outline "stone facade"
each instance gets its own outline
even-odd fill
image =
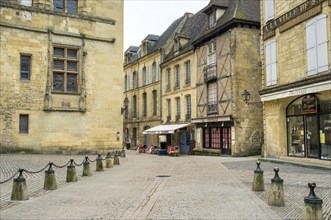
[[[117,1],[98,2],[94,1],[78,1],[75,13],[69,13],[67,7],[64,12],[55,11],[53,0],[35,0],[31,6],[20,5],[20,1],[8,1],[2,0],[0,4],[1,54],[0,68],[1,72],[0,123],[1,140],[0,144],[2,149],[21,148],[42,151],[55,151],[72,152],[106,150],[122,147],[122,119],[120,114],[122,105],[122,96],[110,95],[122,92],[122,82],[123,20],[123,2]],[[28,78],[22,78],[22,56],[27,56],[30,60]],[[19,130],[23,122],[19,120],[23,114],[28,120],[24,131]],[[58,56],[57,51],[64,54]],[[60,83],[57,81],[60,74]],[[60,87],[56,89],[55,85]]]
[[[260,92],[263,103],[264,139],[263,156],[268,157],[293,156],[326,159],[331,159],[331,132],[328,123],[331,119],[330,111],[331,95],[331,78],[330,65],[331,61],[330,28],[330,18],[331,9],[329,1],[294,0],[296,1],[272,1],[275,3],[267,6],[265,1],[261,1],[261,34],[263,39],[261,44],[262,74],[262,88]],[[304,100],[311,96],[317,104],[310,110],[305,109]],[[266,11],[268,7],[274,8],[274,15],[266,21],[268,15]],[[270,64],[267,59],[271,52],[275,58],[275,64]],[[274,65],[275,68],[268,77],[267,65]],[[274,44],[274,49],[266,49],[270,44]],[[316,38],[320,46],[314,47]],[[272,75],[273,83],[268,83]]]

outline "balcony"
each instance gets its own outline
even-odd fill
[[[191,114],[185,114],[185,121],[190,121],[191,119]]]
[[[205,67],[204,66],[203,72],[204,70],[204,81],[206,82],[217,79],[217,71],[216,64],[212,64],[210,65],[209,65]]]
[[[165,121],[170,122],[171,120],[171,115],[168,115],[167,118],[167,120]]]
[[[180,119],[180,115],[176,115],[176,121],[177,123]]]

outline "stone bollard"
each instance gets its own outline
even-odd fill
[[[126,156],[124,148],[121,152],[121,157],[123,158],[127,157]]]
[[[66,182],[77,182],[76,170],[75,167],[73,163],[74,160],[72,159],[70,159],[70,163],[67,167],[67,171]]]
[[[19,169],[19,175],[18,177],[14,179],[13,184],[11,198],[11,200],[27,200],[29,199],[29,195],[28,192],[25,178],[23,176],[23,169]]]
[[[256,162],[257,166],[256,170],[254,170],[254,176],[252,188],[252,191],[264,191],[264,183],[263,170],[260,169],[260,165],[261,163],[262,162],[258,161]]]
[[[88,156],[85,156],[85,160],[83,164],[83,172],[82,176],[90,176],[92,175],[90,167],[90,162],[88,160]]]
[[[104,169],[103,168],[103,164],[101,154],[99,154],[96,160],[96,171],[103,171]]]
[[[315,195],[314,189],[316,186],[316,184],[314,183],[308,183],[308,187],[310,188],[310,192],[308,196],[304,198],[304,202],[305,204],[303,209],[302,218],[304,220],[312,220],[310,219],[318,220],[322,220],[323,218],[322,206],[323,200],[319,198]]]
[[[279,168],[275,167],[274,169],[275,175],[273,179],[271,179],[271,187],[269,193],[268,200],[268,204],[271,206],[285,206],[284,197],[283,183],[283,179],[280,178],[278,174],[279,170]]]
[[[119,156],[116,154],[115,153],[113,164],[116,165],[120,165],[120,163]]]
[[[55,190],[57,189],[57,185],[56,181],[55,174],[54,170],[52,168],[53,162],[52,164],[50,161],[48,170],[45,171],[44,188],[44,190]]]
[[[113,166],[113,161],[110,153],[108,153],[106,157],[106,168],[112,168]]]

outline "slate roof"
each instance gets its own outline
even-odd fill
[[[128,52],[128,51],[136,53],[139,49],[139,47],[135,46],[131,46],[124,52]]]
[[[184,19],[185,15],[183,16],[182,16],[173,22],[161,35],[161,36],[150,34],[143,40],[145,40],[146,39],[156,41],[156,42],[151,51],[149,51],[149,54],[154,52],[162,48],[166,42],[176,29],[183,19]],[[133,62],[134,62],[140,58],[141,58],[140,50],[141,50],[140,47],[136,47],[140,49],[137,51],[128,63],[129,64]],[[131,48],[130,46],[129,48]]]
[[[207,21],[205,24],[199,36],[194,40],[193,44],[198,44],[206,38],[219,34],[220,31],[225,30],[234,23],[251,24],[258,26],[260,25],[260,0],[228,0],[228,6],[225,11],[223,15],[218,19],[217,23],[213,28],[208,29]],[[225,3],[225,0],[212,0],[209,5],[204,8],[205,11],[207,7],[213,7],[210,5],[214,3],[216,4],[221,2]]]

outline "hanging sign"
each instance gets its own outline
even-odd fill
[[[311,95],[307,95],[303,97],[302,102],[302,109],[303,113],[316,113],[317,111],[317,98],[315,96]]]

